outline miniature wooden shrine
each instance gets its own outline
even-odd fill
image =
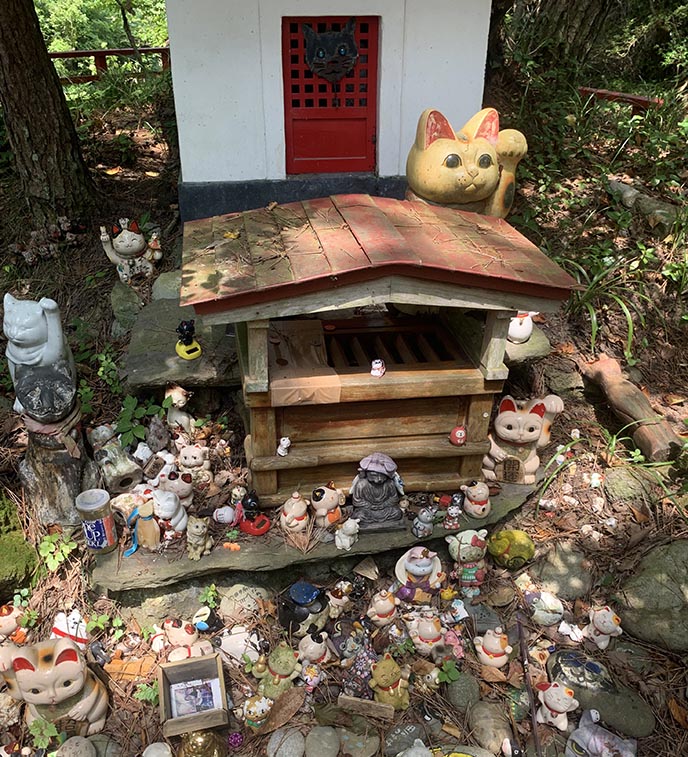
[[[282,503],[296,488],[310,489],[331,479],[346,490],[355,474],[358,461],[377,450],[395,459],[408,491],[453,489],[480,474],[492,407],[508,373],[503,361],[509,319],[518,311],[553,311],[576,283],[504,220],[419,203],[360,195],[340,195],[194,221],[185,225],[181,305],[191,305],[207,324],[235,323],[248,421],[246,451],[253,484],[265,504]],[[468,440],[462,447],[450,443],[449,434],[456,425],[465,425]],[[371,375],[372,360],[384,360],[384,376]],[[276,454],[282,436],[292,440],[287,454]]]

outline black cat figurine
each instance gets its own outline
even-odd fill
[[[317,32],[307,24],[301,25],[306,43],[306,61],[309,67],[314,74],[332,83],[338,82],[352,70],[358,57],[358,51],[354,36],[356,24],[355,18],[351,18],[341,30],[337,31]]]

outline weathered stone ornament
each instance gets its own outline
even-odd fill
[[[492,108],[485,108],[472,117],[456,135],[443,113],[433,109],[424,110],[419,120],[415,141],[407,158],[406,175],[408,183],[407,200],[418,199],[459,209],[504,218],[508,213],[514,200],[516,167],[527,151],[526,138],[514,129],[499,130],[499,114]]]
[[[604,607],[595,607],[590,609],[589,614],[590,623],[583,630],[583,634],[584,638],[591,639],[600,650],[604,650],[608,647],[612,637],[616,637],[622,635],[621,620],[608,605]]]
[[[573,711],[579,706],[579,702],[574,698],[574,691],[563,684],[558,682],[536,684],[535,688],[539,691],[538,698],[541,703],[536,715],[537,722],[552,725],[562,731],[567,731],[568,721],[567,713]]]
[[[79,424],[81,418],[76,389],[76,374],[71,353],[63,335],[57,303],[45,297],[38,302],[17,300],[8,293],[4,299],[3,329],[8,341],[6,352],[9,371],[16,390],[15,411],[21,413],[28,432],[27,452],[19,467],[19,473],[27,497],[35,507],[40,522],[46,524],[77,525],[80,521],[75,506],[76,496],[83,490],[98,486],[98,471],[86,452]]]
[[[399,505],[401,497],[404,493],[403,484],[397,470],[397,465],[387,454],[375,452],[360,461],[357,475],[354,479],[350,488],[353,507],[353,516],[359,520],[361,530],[385,529],[399,527],[403,517],[403,511]]]
[[[498,412],[493,425],[493,431],[490,435],[490,451],[484,456],[482,473],[486,480],[530,484],[535,482],[536,473],[540,462],[537,449],[546,445],[549,441],[552,419],[564,409],[563,401],[555,395],[549,395],[543,399],[534,399],[520,406],[512,397],[507,395],[500,402]]]
[[[140,273],[148,279],[154,274],[154,263],[162,258],[162,254],[157,233],[152,235],[150,242],[147,242],[136,221],[122,217],[112,228],[112,239],[104,226],[100,226],[100,238],[104,251],[111,263],[115,265],[120,279],[124,283],[130,283],[132,278]]]
[[[94,458],[101,471],[106,489],[112,494],[117,494],[129,491],[137,484],[141,482],[143,477],[142,469],[120,444],[113,426],[109,424],[104,424],[88,431],[88,439],[94,451]]]
[[[105,686],[89,669],[76,644],[69,639],[59,638],[19,648],[6,647],[0,648],[0,666],[10,695],[17,700],[24,700],[28,706],[26,718],[29,724],[38,717],[54,723],[64,718],[78,721],[83,735],[98,733],[104,728],[108,707],[108,696]]]

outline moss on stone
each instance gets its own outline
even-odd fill
[[[0,600],[5,601],[11,598],[14,589],[24,586],[37,564],[37,556],[35,550],[26,540],[22,531],[10,531],[0,535]]]

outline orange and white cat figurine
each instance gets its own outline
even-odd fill
[[[527,151],[527,143],[523,134],[513,129],[499,130],[499,114],[494,108],[485,108],[473,116],[456,134],[446,117],[436,109],[427,109],[421,114],[414,143],[407,158],[406,175],[409,187],[406,198],[502,218],[508,214],[514,199],[516,167]]]
[[[39,717],[51,722],[66,718],[84,723],[80,735],[90,735],[100,732],[104,728],[108,707],[108,694],[105,686],[88,667],[77,645],[70,639],[60,638],[22,647],[5,647],[0,650],[0,666],[10,697],[27,702],[26,719],[28,724]]]

